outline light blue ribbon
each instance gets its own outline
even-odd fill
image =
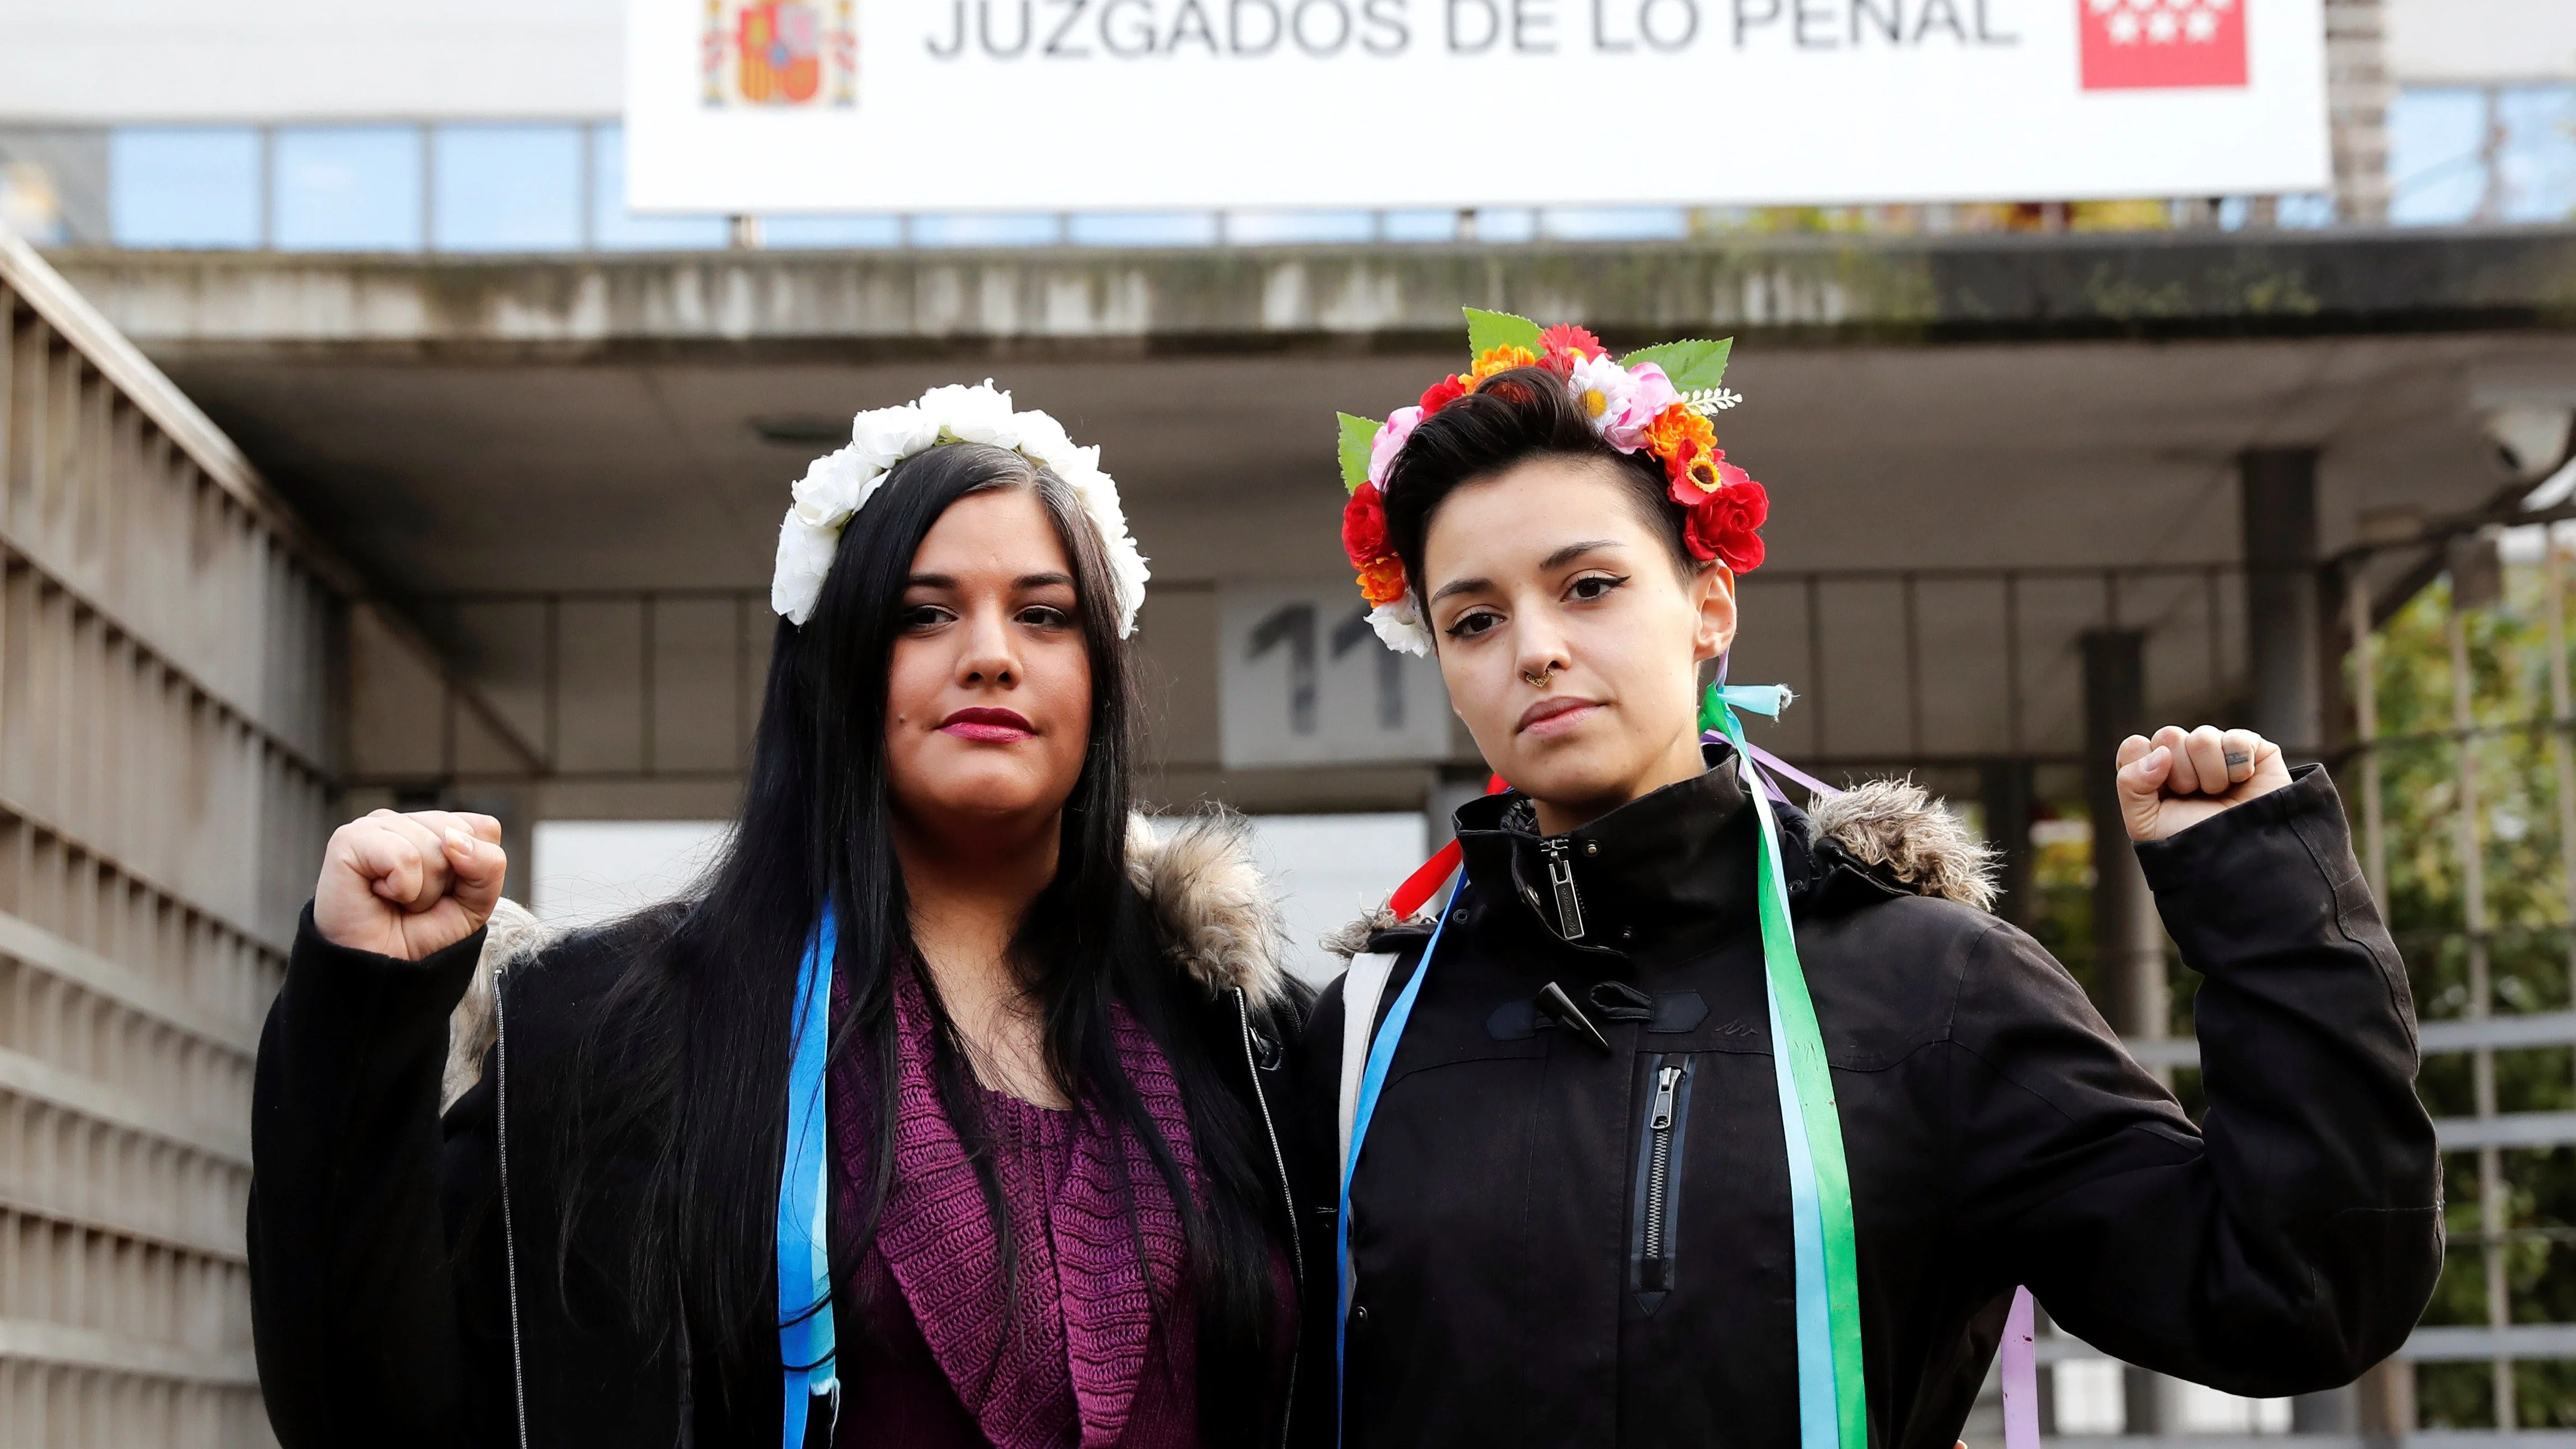
[[[1336,1222],[1337,1306],[1335,1330],[1336,1443],[1341,1442],[1341,1414],[1345,1384],[1346,1343],[1353,1278],[1349,1250],[1351,1182],[1377,1102],[1391,1068],[1392,1059],[1434,957],[1448,914],[1465,882],[1465,870],[1460,869],[1418,965],[1389,1010],[1388,1016],[1371,1042],[1356,1100],[1348,1153],[1340,1174],[1339,1207]]]
[[[837,945],[836,920],[827,904],[808,940],[800,967],[794,1014],[784,1156],[778,1197],[777,1248],[780,1346],[784,1368],[784,1449],[803,1449],[812,1398],[826,1397],[835,1429],[840,1399],[827,1230],[829,1142],[825,1090],[831,972]]]

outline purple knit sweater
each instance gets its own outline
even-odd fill
[[[835,1443],[901,1449],[1109,1449],[1193,1449],[1197,1442],[1190,1308],[1180,1286],[1185,1244],[1174,1205],[1141,1145],[1116,1139],[1095,1114],[1052,1111],[976,1088],[1018,1250],[1018,1310],[1006,1326],[997,1238],[963,1145],[939,1107],[931,1074],[931,1016],[916,984],[901,975],[895,996],[900,1060],[893,1182],[874,1245],[837,1310],[845,1406]],[[1121,1010],[1116,1017],[1117,1045],[1127,1073],[1194,1185],[1199,1179],[1186,1113],[1168,1065],[1148,1034]],[[855,1216],[874,1117],[863,1054],[848,1053],[832,1071],[829,1088],[841,1213]],[[1150,1272],[1140,1270],[1121,1183],[1133,1183]],[[846,991],[835,981],[835,1009],[846,1009]]]

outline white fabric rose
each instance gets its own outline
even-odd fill
[[[917,406],[903,405],[860,412],[853,420],[852,440],[859,453],[882,469],[933,446],[937,440],[938,425]]]
[[[835,555],[840,535],[839,527],[810,524],[791,512],[782,522],[772,589],[772,609],[800,627],[810,618]]]
[[[858,444],[852,444],[812,460],[804,477],[792,486],[793,516],[811,526],[837,528],[858,512],[883,477],[883,465],[864,458]]]
[[[1390,649],[1420,657],[1428,657],[1432,651],[1432,641],[1407,597],[1378,606],[1370,612],[1368,619],[1380,640]]]
[[[1017,448],[1023,455],[1064,477],[1074,465],[1079,452],[1060,423],[1049,415],[1039,411],[1024,411],[1014,415],[1013,423],[1018,434]]]
[[[952,439],[1016,449],[1063,480],[1104,545],[1121,638],[1131,634],[1150,573],[1127,525],[1114,481],[1098,467],[1099,448],[1074,445],[1059,422],[1043,412],[1013,413],[1010,395],[987,382],[976,386],[949,385],[928,390],[917,404],[861,412],[853,420],[851,444],[814,460],[792,491],[793,503],[782,525],[772,596],[773,608],[800,627],[811,617],[844,530],[881,487],[895,465]]]
[[[1018,447],[1020,436],[1009,392],[995,389],[989,380],[976,386],[950,385],[934,388],[924,394],[918,406],[927,419],[948,436],[958,440],[1011,448]]]

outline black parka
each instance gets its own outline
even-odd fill
[[[2355,863],[2338,797],[2322,768],[2304,767],[2292,785],[2138,851],[2168,930],[2205,981],[2195,1004],[2209,1110],[2196,1127],[2162,1084],[2127,1055],[2067,971],[2022,931],[1971,907],[1923,896],[1784,811],[1798,946],[1831,1065],[1853,1190],[1871,1440],[1903,1449],[1950,1449],[1991,1362],[2012,1288],[2026,1283],[2064,1329],[2129,1362],[2245,1395],[2281,1396],[2343,1384],[2401,1345],[2426,1301],[2442,1260],[2437,1147],[2413,1088],[2417,1039],[2406,975]],[[1540,839],[1505,822],[1517,796],[1488,796],[1458,812],[1467,873],[1372,1121],[1351,1192],[1352,1296],[1342,1442],[1365,1449],[1511,1445],[1794,1445],[1796,1362],[1789,1190],[1754,907],[1756,818],[1722,746],[1717,769],[1624,806],[1561,840],[1580,895],[1583,936],[1561,939]],[[1319,999],[1292,1064],[1311,1155],[1333,1158],[1343,999],[1338,982]],[[1332,1362],[1332,1213],[1310,1212],[1309,1361]],[[1530,1005],[1554,981],[1609,1037],[1606,1054]],[[1426,929],[1381,931],[1369,948],[1400,953],[1379,1013],[1420,964]],[[1313,1373],[1302,1423],[1329,1444],[1331,1376]],[[1674,1067],[1670,1137],[1657,1144],[1655,1095]],[[1657,1146],[1670,1161],[1662,1194],[1648,1191]]]
[[[582,1069],[601,999],[633,959],[633,942],[604,931],[559,938],[526,955],[486,954],[484,932],[415,963],[344,948],[319,935],[307,910],[263,1034],[254,1083],[254,1178],[247,1221],[254,1338],[267,1411],[285,1449],[621,1446],[775,1449],[782,1424],[775,1337],[747,1382],[727,1382],[677,1325],[638,1324],[622,1284],[634,1220],[610,1209],[582,1213],[565,1242],[563,1133],[567,1076]],[[1274,920],[1239,829],[1202,819],[1130,844],[1130,865],[1174,967],[1203,988],[1178,1029],[1197,1031],[1259,1138],[1273,1232],[1284,1241],[1298,1202],[1287,1179],[1298,1146],[1285,1116],[1285,1045],[1300,1027],[1309,994],[1287,976]],[[846,1372],[839,1442],[867,1443],[867,1385]],[[609,1202],[648,1165],[623,1151],[599,1163]],[[835,1302],[841,1344],[859,1344],[866,1322],[845,1298]],[[1284,1341],[1273,1359],[1286,1384],[1300,1372]],[[1288,1404],[1279,1404],[1267,1443],[1286,1433]],[[847,1282],[855,1264],[835,1259],[835,1281]],[[825,1417],[816,1415],[807,1442],[823,1442]],[[461,1094],[441,1111],[443,1077]]]

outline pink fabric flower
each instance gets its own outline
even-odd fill
[[[1393,460],[1424,414],[1419,405],[1396,409],[1381,426],[1372,443],[1367,479],[1369,483],[1382,486]]]
[[[1621,409],[1602,430],[1602,436],[1616,448],[1632,452],[1645,445],[1648,426],[1664,409],[1680,401],[1680,396],[1661,367],[1649,361],[1629,370],[1633,385]]]

